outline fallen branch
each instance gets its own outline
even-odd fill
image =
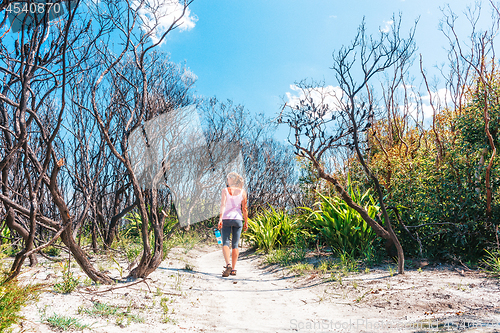
[[[96,294],[103,293],[119,289],[124,288],[125,288],[138,284],[142,282],[146,283],[150,292],[152,291],[146,281],[147,278],[143,278],[143,279],[136,281],[133,282],[126,285],[119,286],[115,287],[109,288],[105,290],[90,292],[87,293],[92,294]]]

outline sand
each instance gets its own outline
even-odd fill
[[[346,276],[315,271],[297,277],[282,268],[263,264],[263,256],[244,249],[236,267],[237,275],[224,278],[220,275],[224,264],[220,248],[214,245],[199,244],[194,249],[174,248],[160,267],[145,280],[137,280],[134,285],[119,283],[113,286],[81,286],[70,294],[63,295],[49,291],[42,294],[38,303],[27,306],[22,312],[26,319],[15,331],[38,332],[53,332],[58,330],[44,323],[44,319],[54,315],[68,316],[90,326],[82,332],[343,332],[443,332],[447,331],[478,332],[500,332],[500,284],[498,279],[489,279],[482,273],[447,265],[427,266],[420,270],[409,270],[403,275],[399,275],[384,267],[360,273],[351,273]],[[61,281],[62,272],[59,263],[45,263],[40,257],[41,265],[23,270],[21,280],[53,284]],[[122,312],[127,312],[128,316],[90,316],[89,311],[98,303],[114,306]],[[119,277],[117,263],[101,258],[101,269],[108,269],[111,275]],[[85,279],[78,267],[72,267],[73,272],[81,275],[80,282]],[[130,318],[138,318],[139,323]]]

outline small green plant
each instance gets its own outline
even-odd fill
[[[326,261],[320,261],[322,262],[318,265],[318,269],[322,274],[323,272],[323,274],[327,272],[329,268],[329,263]]]
[[[160,306],[162,307],[163,312],[162,317],[162,321],[165,323],[173,322],[174,324],[174,321],[169,315],[174,312],[169,310],[169,304],[173,303],[173,300],[172,300],[167,297],[163,297],[160,302]]]
[[[422,269],[420,266],[417,271],[418,273],[422,273]]]
[[[390,275],[392,278],[396,270],[391,266],[388,267]]]
[[[54,313],[52,316],[48,317],[43,316],[42,321],[47,324],[53,328],[58,329],[63,331],[72,330],[83,330],[90,327],[90,325],[83,324],[77,319],[72,317],[61,315]]]
[[[162,290],[158,287],[157,286],[155,294],[153,295],[158,296],[162,296],[163,294]]]
[[[82,286],[87,287],[91,286],[93,282],[90,278],[86,277],[81,283]]]
[[[485,266],[485,270],[489,275],[493,277],[500,278],[500,251],[495,251],[489,252],[488,250],[484,250],[487,254],[483,260],[482,261],[482,262]]]
[[[73,273],[67,269],[66,265],[62,265],[63,269],[63,281],[55,284],[53,288],[55,292],[65,294],[72,293],[70,292],[74,291],[79,284],[79,277],[74,277]]]
[[[368,291],[364,293],[355,300],[354,302],[357,303],[361,302],[365,296],[373,290],[374,289],[372,289],[368,290]]]
[[[466,291],[467,291],[467,288],[462,284],[462,280],[461,279],[457,286],[457,290]]]
[[[53,246],[48,246],[42,250],[42,252],[50,256],[55,257],[60,255],[61,251],[61,249],[57,247]]]
[[[312,264],[304,263],[297,263],[291,267],[291,271],[295,274],[300,275],[302,275],[309,271],[313,270],[314,268]]]
[[[200,242],[200,238],[198,234],[193,230],[189,230],[191,231],[185,231],[177,232],[173,238],[173,244],[176,246],[182,247],[184,249],[184,253],[186,254],[191,250]]]
[[[14,248],[11,244],[3,244],[1,245],[0,246],[0,254],[1,254],[0,258],[7,257],[13,257],[15,256],[17,251]]]
[[[117,266],[117,268],[119,272],[121,278],[123,278],[123,269],[117,260],[113,257],[112,258],[112,259]]]
[[[270,264],[278,264],[283,267],[288,266],[293,263],[299,262],[303,259],[302,255],[291,249],[277,249],[269,252],[269,253],[265,258],[265,263]]]
[[[358,263],[349,252],[341,252],[339,256],[340,263],[340,268],[344,275],[346,275],[351,272],[357,273],[358,271]]]
[[[88,315],[93,317],[114,318],[118,326],[126,326],[133,322],[140,323],[145,322],[143,318],[130,312],[130,306],[125,310],[120,309],[119,307],[99,302],[93,302],[92,306],[88,308],[83,307],[79,307],[78,314],[83,314]]]
[[[174,279],[173,288],[178,291],[181,291],[182,281],[183,276],[178,273],[176,275],[172,275],[169,277],[174,277]]]
[[[2,276],[0,282],[0,332],[6,331],[10,326],[19,322],[23,317],[19,315],[21,308],[29,303],[37,300],[41,292],[45,290],[46,286],[39,284],[24,286],[20,286],[16,279],[6,281],[5,276]]]

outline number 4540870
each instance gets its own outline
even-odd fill
[[[15,2],[9,4],[6,10],[8,13],[12,13],[17,14],[22,13],[29,14],[27,13],[36,14],[43,14],[47,11],[53,10],[54,13],[57,14],[61,11],[61,5],[58,3],[52,3],[48,2],[44,3],[23,3]]]

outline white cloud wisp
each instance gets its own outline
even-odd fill
[[[194,28],[198,19],[195,15],[192,14],[189,8],[184,9],[184,6],[181,2],[181,0],[148,0],[144,1],[134,0],[132,3],[133,8],[137,10],[142,21],[140,26],[141,30],[147,33],[150,33],[152,41],[156,43],[160,40],[162,35],[165,33],[175,20],[180,19],[177,23],[178,27],[181,31],[188,31]],[[184,10],[184,15],[182,15]]]

